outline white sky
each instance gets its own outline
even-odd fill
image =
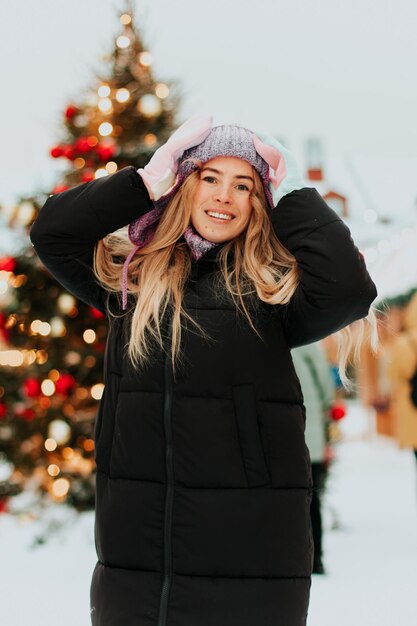
[[[184,97],[178,121],[199,110],[212,111],[218,121],[239,122],[255,129],[262,128],[283,138],[291,149],[296,150],[308,136],[321,136],[328,159],[335,153],[408,157],[417,155],[417,91],[416,72],[417,50],[417,3],[413,0],[216,0],[201,2],[193,0],[134,0],[137,24],[142,26],[146,42],[153,53],[155,77],[161,80],[177,79],[183,85]],[[60,139],[61,115],[66,105],[90,85],[104,53],[112,49],[114,36],[119,32],[118,13],[125,6],[123,0],[3,0],[0,5],[0,66],[2,81],[0,105],[1,173],[0,202],[10,202],[19,195],[52,183],[56,180],[57,163],[48,157],[49,148]]]

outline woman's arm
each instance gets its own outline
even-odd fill
[[[363,257],[352,240],[349,229],[337,215],[325,202],[316,189],[307,187],[290,192],[282,197],[271,216],[274,229],[279,239],[296,258],[298,265],[300,282],[290,302],[283,309],[284,326],[290,348],[316,341],[367,315],[371,304],[377,294],[376,288],[366,268]]]
[[[146,188],[140,176],[132,165],[122,169],[114,174],[85,183],[60,193],[50,196],[42,208],[30,231],[30,239],[41,261],[58,281],[62,285],[79,299],[105,313],[105,291],[93,274],[93,260],[95,244],[101,239],[149,211],[153,206]]]

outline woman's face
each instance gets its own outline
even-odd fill
[[[192,204],[191,217],[192,224],[201,237],[215,243],[219,243],[231,240],[244,231],[248,223],[252,210],[251,199],[250,195],[254,188],[254,175],[252,166],[244,160],[234,157],[216,157],[205,163],[201,169]]]

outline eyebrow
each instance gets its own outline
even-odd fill
[[[211,171],[217,174],[223,175],[222,174],[224,173],[219,170],[210,167],[206,167],[201,170],[202,172],[207,171]],[[254,180],[252,177],[243,175],[237,175],[233,177],[237,179],[246,179],[251,180],[254,184]]]

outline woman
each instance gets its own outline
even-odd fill
[[[312,543],[309,518],[311,483],[309,459],[304,439],[304,412],[302,396],[289,351],[292,347],[316,340],[365,316],[377,292],[346,226],[312,188],[306,188],[290,154],[276,141],[236,126],[212,127],[211,117],[196,116],[181,126],[143,169],[125,168],[116,173],[49,197],[32,228],[31,238],[39,257],[58,280],[76,296],[107,314],[110,321],[105,370],[105,389],[98,413],[95,431],[97,482],[95,538],[98,558],[91,585],[91,616],[94,626],[300,626],[306,622],[312,564]],[[117,229],[129,224],[129,239]]]

